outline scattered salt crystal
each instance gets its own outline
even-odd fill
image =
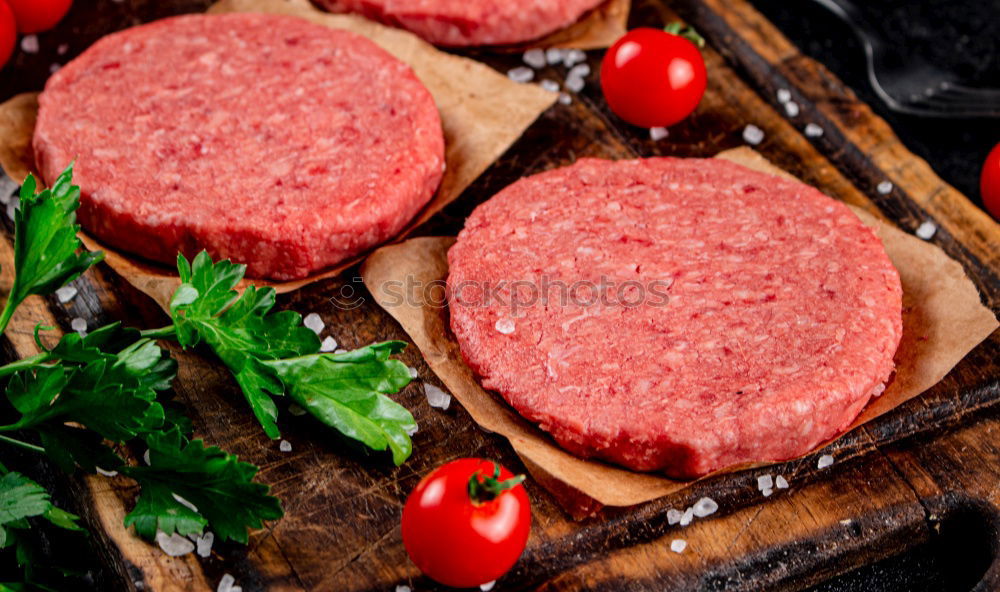
[[[62,67],[62,65],[58,63],[54,63],[50,64],[49,69],[50,74],[54,74],[59,71]]]
[[[303,320],[303,325],[311,330],[318,335],[322,332],[325,327],[325,324],[321,317],[316,313],[309,313]]]
[[[95,466],[96,472],[101,475],[107,477],[113,477],[119,474],[117,471],[110,470],[106,470]]]
[[[807,137],[817,138],[822,136],[824,132],[822,127],[814,123],[810,123],[805,126],[804,132]]]
[[[676,509],[672,508],[668,510],[667,515],[668,524],[671,525],[677,524],[681,520],[683,513]]]
[[[282,452],[292,452],[292,447],[291,443],[283,439],[279,444],[279,450]]]
[[[343,354],[348,353],[349,350],[341,348],[339,348],[333,351],[334,354]]]
[[[842,525],[849,525],[854,521],[851,519],[844,519],[839,521]]]
[[[419,429],[417,425],[412,425],[414,426],[404,428],[404,430],[408,436],[412,436],[411,437],[417,433]]]
[[[332,352],[337,349],[337,342],[332,336],[327,336],[322,342],[320,347],[320,351],[325,353]]]
[[[197,555],[201,557],[206,558],[210,556],[212,547],[214,542],[214,533],[210,531],[198,537],[195,541]]]
[[[571,96],[567,93],[561,92],[558,99],[559,103],[563,105],[569,105],[572,101]]]
[[[405,585],[397,585],[395,591],[396,592],[412,592],[411,588],[409,586]],[[540,51],[542,50],[537,50]]]
[[[683,514],[679,522],[680,526],[685,526],[689,525],[692,521],[694,517],[694,511],[692,507],[689,507]]]
[[[543,67],[547,64],[545,51],[537,48],[535,49],[530,49],[524,53],[522,58],[525,64],[533,68],[538,69]]]
[[[773,493],[773,489],[772,488],[769,488],[761,490],[762,495],[765,497],[769,497]]]
[[[480,590],[483,592],[488,592],[494,588],[496,582],[495,580],[480,585]]]
[[[877,191],[881,194],[885,195],[890,193],[893,189],[893,183],[887,180],[880,182],[877,186]]]
[[[818,461],[817,465],[819,469],[823,469],[831,466],[834,462],[834,456],[827,454],[821,456]]]
[[[585,81],[582,77],[570,74],[565,81],[565,85],[567,89],[573,92],[579,92],[583,89],[585,85]]]
[[[510,80],[520,83],[525,83],[531,81],[534,77],[534,72],[531,68],[520,66],[522,67],[516,67],[508,71],[507,75]]]
[[[791,99],[791,93],[788,89],[782,88],[777,91],[777,97],[778,101],[782,103],[788,103]]]
[[[569,72],[567,76],[573,76],[584,77],[588,76],[591,72],[591,68],[589,64],[583,63],[572,67]]]
[[[779,489],[788,489],[789,485],[785,477],[781,475],[778,475],[775,480],[775,486]]]
[[[439,408],[442,410],[446,410],[450,407],[451,397],[449,394],[438,387],[428,383],[424,383],[424,392],[429,405],[432,407]]]
[[[73,318],[70,324],[71,328],[78,333],[82,334],[86,333],[88,325],[86,320],[77,316],[76,318]]]
[[[540,82],[540,86],[545,90],[552,92],[558,92],[560,87],[558,82],[548,79],[544,79]]]
[[[565,55],[565,51],[561,49],[557,48],[550,48],[546,50],[546,60],[549,65],[553,65],[557,64],[563,60]]]
[[[176,533],[168,535],[162,531],[157,531],[155,539],[163,552],[172,557],[177,557],[185,555],[195,550],[195,544],[186,538]]]
[[[693,512],[695,516],[700,518],[708,516],[716,512],[719,506],[715,501],[707,497],[703,497],[697,501],[693,507]]]
[[[227,573],[223,575],[220,581],[216,592],[237,592],[237,590],[241,590],[239,586],[234,586],[235,582],[235,578]]]
[[[936,232],[937,227],[932,221],[924,221],[915,231],[916,236],[924,240],[928,240],[932,238]]]
[[[37,36],[32,34],[33,35],[25,35],[22,39],[20,45],[22,51],[28,54],[33,54],[38,53],[40,47]]]
[[[68,52],[69,46],[68,44],[64,43],[58,45],[57,50],[57,54],[61,56],[66,54]]]
[[[302,416],[306,415],[307,411],[299,405],[293,403],[288,406],[288,410],[291,415],[296,416]]]
[[[509,319],[498,319],[495,324],[495,329],[502,334],[507,335],[512,334],[515,330],[515,324],[513,320]]]
[[[790,117],[795,117],[799,115],[800,111],[799,105],[793,101],[789,101],[784,103],[785,113]]]
[[[563,62],[566,67],[572,67],[575,65],[585,61],[587,56],[582,50],[576,49],[572,49],[565,51],[563,58]]]
[[[764,132],[758,127],[752,124],[748,124],[743,131],[742,136],[745,142],[752,145],[758,145],[764,140]]]
[[[654,141],[658,141],[666,138],[669,134],[668,130],[664,127],[654,127],[649,129],[650,138]]]
[[[408,367],[408,369],[410,377],[414,379],[418,377],[418,371],[416,368],[412,367]]]
[[[757,478],[757,486],[760,491],[773,488],[773,478],[771,474],[767,474]]]
[[[15,220],[15,213],[19,206],[19,197],[15,196],[9,200],[6,206],[6,214],[11,220]]]
[[[18,183],[0,171],[0,203],[5,205],[9,203],[19,187]]]
[[[146,449],[146,450],[143,455],[143,459],[146,465],[151,465],[150,449]]]
[[[673,552],[677,553],[681,553],[685,550],[687,546],[687,542],[683,539],[674,539],[671,543],[670,548]]]
[[[184,498],[180,496],[175,493],[172,493],[172,497],[179,503],[184,506],[196,513],[200,510],[192,503]]]
[[[70,285],[66,285],[56,290],[55,293],[57,300],[61,303],[66,303],[73,299],[78,293],[78,289]]]

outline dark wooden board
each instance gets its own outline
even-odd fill
[[[1000,516],[1000,387],[997,382],[1000,335],[995,333],[931,391],[843,438],[828,450],[838,462],[819,472],[814,457],[771,468],[718,477],[671,496],[633,508],[608,508],[578,523],[564,513],[546,490],[529,481],[535,523],[527,552],[513,571],[498,582],[496,590],[802,590],[838,575],[927,545],[956,530],[955,556],[977,557],[948,582],[966,590],[981,578],[980,590],[1000,589],[1000,566],[985,571],[997,553]],[[911,231],[928,218],[942,227],[933,240],[965,266],[993,311],[1000,309],[1000,229],[898,143],[891,131],[830,74],[800,53],[743,0],[684,0],[671,6],[706,34],[710,87],[698,112],[655,144],[644,130],[623,124],[605,108],[594,74],[573,104],[553,107],[455,203],[419,230],[421,234],[454,234],[472,208],[518,177],[571,162],[582,156],[626,157],[655,155],[708,156],[741,144],[744,125],[755,122],[768,134],[758,150],[781,167],[837,198],[866,208]],[[439,589],[408,562],[400,540],[399,517],[403,500],[422,475],[448,459],[473,455],[491,456],[516,469],[523,468],[504,439],[481,432],[459,406],[444,412],[428,407],[418,383],[398,396],[420,423],[413,457],[402,467],[350,449],[308,418],[283,415],[279,425],[294,449],[284,454],[260,432],[227,372],[199,352],[174,351],[182,369],[175,391],[193,416],[197,434],[262,466],[261,476],[283,500],[288,516],[252,536],[249,546],[219,545],[210,559],[172,559],[134,538],[120,523],[135,494],[126,479],[85,478],[68,482],[104,564],[98,580],[105,589],[143,590],[213,590],[223,573],[232,573],[244,590],[392,591],[400,583],[419,591]],[[103,33],[171,13],[204,9],[206,1],[160,2],[77,2],[67,22],[43,37],[40,55],[20,57],[0,75],[4,95],[40,87],[51,63],[78,52]],[[81,279],[82,296],[69,305],[36,297],[15,320],[4,345],[8,356],[31,354],[30,327],[44,319],[68,329],[71,318],[82,315],[93,324],[119,319],[141,326],[159,326],[166,321],[155,305],[102,266]],[[338,310],[329,302],[345,285],[363,291],[354,270],[281,299],[281,306],[322,314],[332,335],[348,349],[384,339],[407,339],[399,327],[370,301],[353,310]],[[667,509],[686,507],[706,494],[719,502],[720,512],[683,529],[666,524]],[[659,25],[677,17],[673,10],[653,0],[635,0],[631,25]],[[756,477],[762,473],[786,474],[792,487],[764,499],[756,490]],[[803,113],[789,123],[774,100],[776,88],[791,89]],[[469,54],[504,71],[519,62],[519,55]],[[419,371],[421,381],[437,382],[412,346],[401,357]],[[822,124],[826,134],[810,142],[799,131],[808,120]],[[682,555],[668,550],[672,538],[685,538],[690,546]],[[874,186],[889,177],[897,187],[888,195],[877,194]],[[4,271],[9,270],[10,248],[6,241],[0,251]],[[561,79],[564,71],[549,70],[540,76]],[[67,41],[69,55],[57,56],[56,47]],[[590,52],[590,65],[598,65],[600,52]]]

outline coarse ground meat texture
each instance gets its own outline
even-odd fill
[[[37,165],[44,180],[50,184],[70,161],[76,160],[75,181],[82,189],[80,219],[85,229],[109,245],[161,262],[174,263],[179,250],[189,256],[204,248],[213,256],[247,264],[250,277],[297,279],[336,264],[396,235],[432,196],[442,177],[445,141],[434,100],[409,67],[361,36],[285,16],[250,14],[180,16],[106,36],[50,78],[43,93],[33,142]]]
[[[370,19],[408,30],[436,45],[459,47],[464,46],[497,45],[519,43],[536,39],[565,27],[577,21],[588,11],[601,4],[603,0],[321,0],[313,0],[323,7],[334,12],[358,13]]]
[[[485,387],[499,392],[515,409],[575,455],[600,458],[634,469],[690,478],[744,462],[785,460],[800,455],[846,428],[870,399],[881,393],[894,368],[893,357],[902,333],[900,279],[877,237],[846,206],[801,183],[753,171],[723,160],[657,158],[615,162],[592,159],[523,179],[506,188],[473,212],[448,255],[451,326],[465,358]]]

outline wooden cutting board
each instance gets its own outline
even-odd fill
[[[537,483],[527,483],[534,510],[533,533],[521,562],[494,589],[593,590],[800,590],[881,560],[863,576],[886,575],[903,590],[915,562],[889,557],[925,557],[929,550],[943,549],[966,562],[950,576],[957,589],[1000,589],[1000,565],[993,560],[1000,543],[1000,384],[1000,334],[994,333],[931,391],[842,439],[826,451],[838,459],[830,469],[816,470],[816,456],[777,467],[722,476],[642,506],[603,510],[584,521],[573,521]],[[878,214],[910,232],[927,219],[940,226],[932,240],[963,265],[993,312],[1000,310],[1000,227],[901,145],[891,130],[829,72],[803,56],[744,0],[682,0],[672,7],[708,38],[709,89],[698,112],[655,143],[646,131],[623,124],[605,108],[594,73],[572,105],[553,107],[456,202],[417,234],[455,234],[472,208],[515,179],[589,156],[616,158],[657,155],[706,156],[744,144],[740,134],[749,122],[765,130],[765,140],[756,148],[775,164],[835,197]],[[67,483],[106,563],[99,579],[111,589],[157,591],[214,590],[223,573],[231,573],[244,590],[394,591],[401,584],[418,591],[439,589],[410,564],[401,543],[399,521],[402,502],[421,476],[448,459],[474,455],[496,458],[515,470],[523,467],[504,440],[480,431],[459,406],[444,412],[428,407],[418,381],[438,383],[411,345],[401,358],[419,371],[420,379],[398,396],[420,423],[413,457],[402,467],[345,449],[307,417],[284,417],[280,427],[294,449],[286,454],[262,435],[226,370],[198,353],[175,351],[181,369],[175,392],[192,414],[197,435],[263,467],[260,476],[283,501],[287,517],[252,535],[249,546],[218,545],[210,559],[170,558],[127,533],[120,522],[135,493],[124,479],[85,478]],[[102,267],[85,274],[80,297],[68,306],[51,299],[32,298],[6,336],[8,357],[33,353],[30,329],[39,321],[68,328],[72,317],[85,316],[92,326],[119,318],[138,326],[160,326],[166,321],[157,306]],[[205,9],[208,1],[103,0],[75,8],[70,20],[43,40],[42,55],[21,57],[0,76],[3,94],[40,88],[62,34],[74,54],[105,32],[173,13]],[[282,299],[281,304],[304,313],[319,312],[342,347],[354,348],[378,340],[407,338],[395,322],[371,302],[346,312],[328,304],[344,285],[363,289],[350,270],[342,278],[319,283]],[[686,507],[704,495],[719,501],[720,512],[682,529],[667,524],[667,509]],[[653,0],[635,0],[630,26],[659,26],[678,17],[673,10]],[[756,477],[766,473],[786,475],[792,486],[765,499],[756,489]],[[469,54],[503,71],[519,64],[519,56],[473,52]],[[789,88],[802,113],[789,121],[775,98],[777,89]],[[0,251],[6,285],[12,256],[8,233]],[[800,130],[810,121],[825,129],[821,138],[806,138]],[[674,537],[689,542],[684,554],[669,551]],[[549,70],[538,77],[560,80],[565,72]],[[887,195],[875,188],[886,179],[895,185]],[[600,55],[589,56],[595,72]]]

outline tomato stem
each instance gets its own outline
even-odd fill
[[[502,481],[499,479],[501,470],[500,465],[493,461],[494,471],[492,476],[483,475],[482,471],[477,470],[470,478],[468,484],[468,491],[470,498],[475,504],[479,504],[494,500],[501,495],[504,491],[509,490],[519,485],[526,479],[525,475],[521,474]]]
[[[675,21],[667,25],[664,29],[665,32],[679,36],[690,41],[699,48],[704,48],[705,44],[704,38],[692,27],[684,25],[680,22]]]

